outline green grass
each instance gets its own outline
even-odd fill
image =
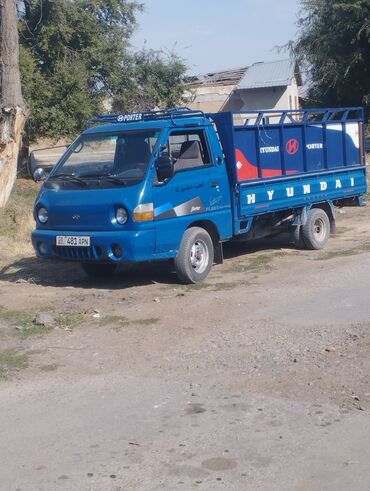
[[[271,264],[274,259],[277,258],[285,257],[288,253],[279,251],[280,252],[262,253],[263,254],[250,255],[246,257],[246,260],[240,261],[230,265],[226,270],[228,272],[252,272],[267,271],[271,269]]]
[[[346,257],[360,254],[365,252],[369,252],[370,250],[370,243],[368,242],[363,243],[365,244],[361,244],[356,247],[349,249],[340,250],[332,251],[325,252],[325,253],[315,259],[315,260],[319,261],[328,260],[339,257]]]
[[[53,328],[50,326],[34,323],[35,313],[26,311],[10,311],[0,307],[0,320],[4,320],[12,326],[18,328],[16,330],[16,334],[23,338],[42,335],[50,332]],[[85,319],[85,314],[77,313],[72,313],[68,314],[62,314],[55,318],[56,325],[62,329],[68,330],[82,323]]]
[[[22,311],[10,311],[3,308],[0,311],[0,319],[5,321],[12,325],[12,326],[16,326],[22,328],[29,328],[32,323],[34,318],[34,314],[30,312]]]
[[[62,314],[57,317],[56,320],[57,325],[62,329],[68,330],[81,324],[86,319],[86,315],[85,314],[76,312],[77,313]]]
[[[202,282],[204,283],[199,283],[193,284],[183,285],[183,289],[189,291],[196,291],[205,289],[209,289],[212,285],[211,285],[208,283]]]
[[[42,365],[39,367],[40,371],[45,372],[55,371],[57,369],[58,365],[56,364],[49,364],[47,365]]]
[[[348,250],[344,250],[330,251],[326,252],[320,256],[315,258],[314,260],[320,261],[334,259],[332,258],[342,257],[346,257],[355,255],[359,254],[360,251],[357,249],[346,249]]]
[[[117,315],[108,315],[101,317],[98,322],[100,326],[104,327],[105,326],[114,324],[125,325],[128,323],[128,319],[126,317]]]
[[[35,336],[39,336],[47,333],[53,330],[53,327],[34,323],[35,313],[24,311],[9,311],[0,306],[0,320],[3,320],[13,327],[16,327],[15,334],[23,339]],[[106,326],[111,325],[120,328],[131,325],[136,325],[149,326],[159,321],[159,318],[155,318],[129,319],[126,317],[118,315],[107,315],[97,320],[99,326]],[[70,330],[86,321],[87,317],[86,314],[75,312],[74,313],[62,314],[54,318],[57,327],[66,330]]]
[[[50,331],[52,327],[39,324],[35,324],[33,321],[35,316],[34,313],[25,311],[11,311],[2,309],[0,312],[0,319],[5,321],[14,327],[17,327],[16,333],[22,338],[26,338],[30,337],[44,334]]]
[[[276,256],[275,254],[261,254],[251,258],[248,260],[247,269],[251,271],[253,271],[267,268]]]
[[[18,371],[22,369],[27,367],[28,356],[24,354],[20,354],[13,350],[6,351],[0,352],[0,379],[5,379],[13,372]]]
[[[245,284],[242,282],[220,282],[212,285],[212,290],[215,291],[231,290],[232,289],[238,287],[242,284]]]
[[[205,289],[203,290],[214,291],[219,291],[230,290],[239,286],[245,283],[241,282],[218,282],[216,283],[202,283],[198,284],[186,285],[185,290],[190,291],[194,291]]]
[[[35,336],[39,336],[47,333],[51,331],[53,329],[49,326],[48,326],[37,324],[33,324],[16,331],[22,339],[24,339]]]
[[[25,337],[34,336],[35,334],[39,334],[39,329],[43,330],[46,326],[41,326],[33,323],[34,315],[32,312],[28,312],[21,310],[7,310],[3,308],[0,311],[0,319],[6,322],[12,326],[17,328],[17,334],[23,338]]]
[[[242,285],[249,285],[251,282],[243,281],[232,281],[230,282],[224,281],[213,283],[202,283],[183,285],[180,284],[176,285],[168,285],[161,288],[163,290],[177,290],[180,292],[177,296],[181,295],[182,296],[187,292],[197,291],[202,290],[213,292],[218,291],[230,290],[241,286]],[[240,266],[235,270],[240,272]],[[215,278],[219,279],[223,277],[222,276],[218,276]]]
[[[150,325],[157,323],[161,319],[157,318],[145,318],[141,319],[133,320],[128,321],[128,324],[137,325],[147,326]]]

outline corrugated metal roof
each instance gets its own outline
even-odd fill
[[[262,63],[257,63],[248,68],[246,73],[237,86],[238,89],[243,89],[264,88],[290,85],[294,76],[295,64],[294,60],[287,59],[274,62]]]

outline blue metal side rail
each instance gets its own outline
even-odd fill
[[[350,108],[323,108],[307,109],[285,110],[250,110],[233,113],[233,117],[234,127],[277,125],[312,123],[329,123],[363,122],[364,118],[364,111],[363,107],[352,107]],[[237,124],[238,119],[244,119],[243,124]]]
[[[366,177],[366,170],[363,166],[349,170],[341,170],[319,173],[315,175],[304,175],[277,179],[269,182],[265,181],[256,181],[239,185],[238,200],[238,219],[288,209],[292,209],[327,201],[333,201],[355,197],[359,197],[365,193],[367,188]]]

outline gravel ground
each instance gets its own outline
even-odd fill
[[[251,244],[226,246],[224,265],[215,266],[206,284],[199,287],[179,286],[170,264],[149,265],[121,271],[105,282],[91,283],[74,265],[51,261],[43,263],[31,256],[14,257],[0,256],[0,490],[8,490],[210,490],[370,490],[370,300],[369,296],[370,246],[369,208],[350,208],[337,215],[338,230],[324,251],[296,250],[284,236]],[[51,329],[31,322],[40,311],[55,325]]]

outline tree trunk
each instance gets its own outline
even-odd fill
[[[17,20],[16,0],[0,0],[0,207],[4,206],[8,199],[15,181],[17,172],[17,161],[22,137],[22,133],[26,118],[26,108],[22,97],[19,67],[18,24]]]

